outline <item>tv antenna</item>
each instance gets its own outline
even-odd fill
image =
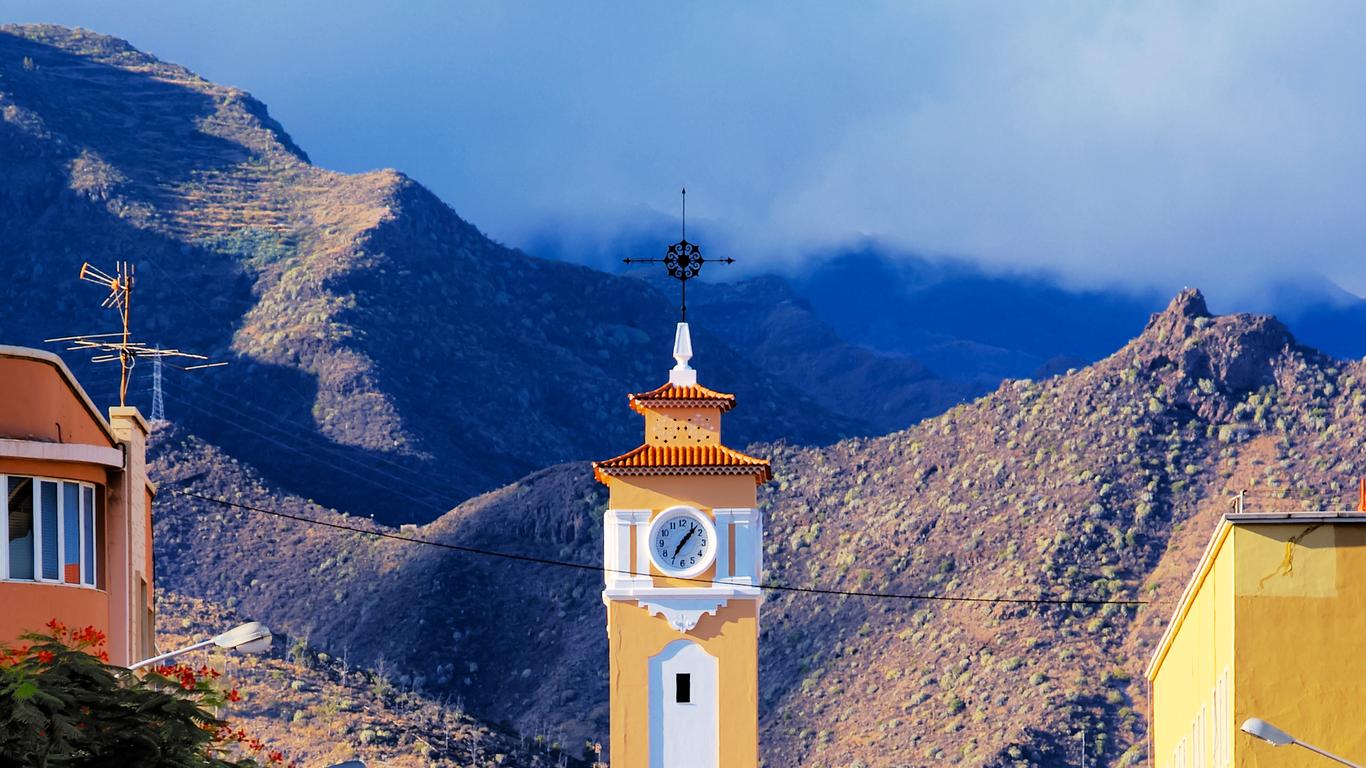
[[[193,361],[207,361],[209,357],[175,349],[164,349],[131,340],[130,317],[135,271],[131,263],[119,261],[112,276],[86,262],[81,267],[78,279],[104,286],[110,292],[101,303],[101,307],[117,309],[122,325],[122,331],[45,339],[50,343],[69,343],[68,351],[88,351],[96,353],[90,360],[95,363],[120,362],[119,406],[125,406],[130,375],[139,358],[152,358],[160,362],[162,358],[182,358]],[[203,362],[185,366],[173,366],[185,371],[224,366],[227,362]]]
[[[665,264],[668,275],[680,282],[681,297],[680,302],[681,321],[686,323],[686,289],[687,281],[697,277],[703,265],[708,262],[730,264],[734,263],[736,259],[729,257],[722,259],[705,259],[697,245],[686,240],[686,188],[682,192],[682,238],[679,242],[669,246],[664,258],[635,259],[628,257],[622,260],[625,264],[650,263],[661,263]]]

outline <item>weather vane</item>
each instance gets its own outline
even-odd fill
[[[679,242],[669,246],[664,258],[636,259],[628,257],[622,260],[625,264],[650,263],[661,263],[665,264],[668,275],[680,282],[681,294],[680,309],[682,322],[686,322],[686,289],[687,281],[698,276],[702,267],[708,260],[703,257],[700,249],[697,245],[686,240],[686,188],[682,192],[682,238]],[[728,257],[724,259],[711,259],[711,263],[733,264],[735,259]]]
[[[70,344],[68,351],[84,350],[99,353],[90,359],[95,363],[118,361],[121,369],[119,402],[120,406],[126,405],[126,397],[130,375],[138,358],[159,358],[176,357],[202,361],[209,359],[205,356],[173,349],[150,348],[146,343],[130,341],[130,312],[134,282],[134,267],[126,262],[119,262],[112,276],[87,263],[83,264],[78,278],[108,288],[109,293],[101,303],[101,307],[117,309],[122,323],[122,330],[110,333],[93,334],[47,339],[48,343],[61,342]],[[212,362],[179,367],[182,371],[224,366],[227,362]]]

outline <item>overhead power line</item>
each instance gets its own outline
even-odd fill
[[[231,501],[177,488],[167,488],[167,492],[184,497],[307,524],[402,542],[506,560],[586,571],[635,575],[628,571],[606,568],[600,565],[523,555],[418,538],[334,522]],[[1063,605],[1103,605],[1134,606],[1147,605],[1147,600],[1116,600],[1073,598],[1018,598],[897,593],[828,589],[765,583],[756,587],[769,591],[870,598],[951,602],[1001,604]],[[707,579],[670,577],[677,580],[710,585],[722,583]]]

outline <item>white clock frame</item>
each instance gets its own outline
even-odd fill
[[[663,510],[652,520],[648,528],[646,542],[651,543],[655,541],[660,528],[665,521],[679,514],[685,515],[701,526],[706,534],[708,543],[704,557],[697,563],[685,569],[677,569],[659,560],[656,556],[655,549],[652,543],[648,550],[651,563],[664,575],[679,578],[692,578],[706,571],[717,559],[719,544],[716,527],[709,516],[697,508],[685,505],[676,505]]]
[[[713,615],[732,600],[762,601],[763,595],[759,587],[763,566],[763,514],[756,508],[713,508],[717,538],[716,574],[712,583],[683,586],[654,586],[651,574],[648,536],[651,520],[657,516],[651,509],[608,509],[604,516],[605,537],[603,554],[604,580],[603,601],[623,600],[635,602],[651,614],[663,617],[679,633],[690,632],[705,615]]]

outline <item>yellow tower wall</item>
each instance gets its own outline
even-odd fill
[[[705,510],[721,508],[751,508],[757,505],[757,487],[752,475],[719,475],[715,476],[629,476],[613,478],[610,484],[609,505],[615,509],[647,509],[657,512],[672,506],[684,504]]]
[[[756,716],[758,700],[757,641],[758,635],[757,600],[733,600],[714,615],[704,616],[695,628],[684,635],[673,629],[660,617],[651,615],[633,602],[614,600],[609,601],[610,676],[614,695],[611,702],[611,763],[613,768],[649,768],[649,697],[648,660],[674,641],[686,638],[699,644],[718,661],[718,678],[725,683],[719,687],[719,768],[755,768],[758,764],[758,725]]]
[[[693,640],[718,662],[718,723],[719,768],[755,768],[758,764],[758,599],[736,597],[684,633],[673,628],[663,616],[651,614],[634,600],[608,599],[608,617],[612,698],[610,754],[612,768],[650,768],[649,727],[649,662],[670,644],[681,639]],[[609,506],[614,509],[650,510],[649,520],[671,507],[686,504],[714,517],[714,510],[757,507],[757,487],[753,475],[614,476],[609,483]],[[654,587],[700,588],[706,585],[662,576],[651,564],[650,573]],[[718,561],[735,562],[733,525],[728,538],[730,551],[717,552]],[[716,577],[716,564],[695,578],[706,580]],[[632,562],[636,555],[632,542]]]

